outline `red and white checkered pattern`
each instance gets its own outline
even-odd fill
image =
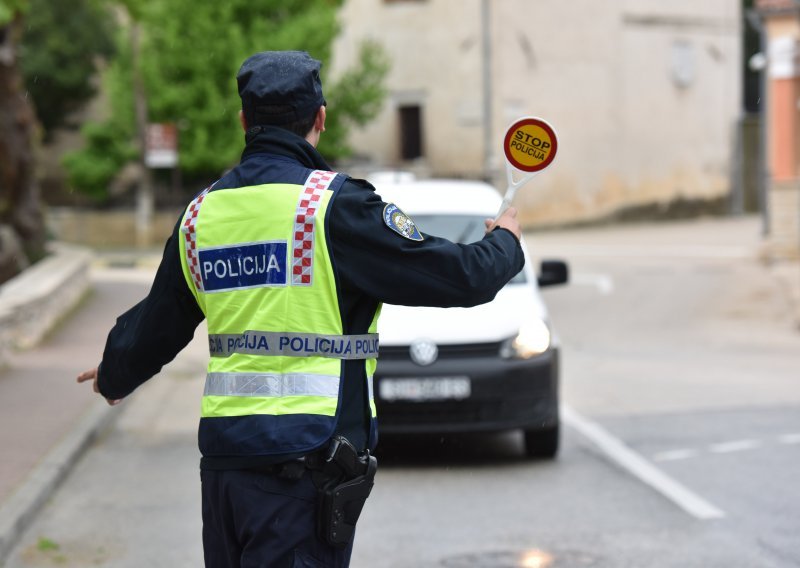
[[[291,285],[308,286],[312,284],[315,218],[320,200],[337,173],[316,170],[310,174],[301,193],[296,211],[292,252],[292,264]]]
[[[209,187],[199,194],[190,204],[188,208],[186,217],[181,229],[184,235],[187,264],[197,290],[203,291],[203,283],[200,272],[196,241],[196,224],[201,204],[211,187]]]

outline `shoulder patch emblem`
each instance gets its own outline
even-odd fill
[[[422,241],[424,238],[417,228],[415,224],[408,215],[407,215],[394,204],[390,203],[385,206],[383,213],[383,218],[386,225],[392,230],[407,239],[414,241]]]

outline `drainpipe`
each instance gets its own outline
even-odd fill
[[[768,236],[770,232],[770,227],[768,211],[768,181],[769,177],[767,163],[767,145],[768,141],[767,132],[768,113],[767,100],[767,64],[759,71],[760,109],[759,133],[758,172],[758,198],[762,221],[762,236]],[[747,22],[759,35],[759,50],[766,58],[768,54],[768,46],[765,27],[763,20],[755,9],[750,9],[745,12]]]

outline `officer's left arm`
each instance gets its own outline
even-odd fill
[[[509,229],[501,227],[495,228],[480,241],[468,244],[455,243],[445,239],[426,234],[422,240],[410,239],[391,229],[383,219],[386,205],[370,185],[360,180],[349,180],[341,187],[333,204],[331,227],[335,260],[345,284],[383,302],[402,305],[448,307],[460,306],[467,307],[490,301],[505,284],[523,268],[524,256],[518,239]]]
[[[149,293],[146,298],[120,316],[109,333],[96,380],[96,390],[110,402],[122,399],[158,372],[180,352],[191,340],[197,325],[205,318],[186,284],[182,271],[178,249],[178,233],[177,226],[165,247],[162,260]],[[90,380],[89,376],[82,380]],[[90,371],[81,375],[86,376]]]

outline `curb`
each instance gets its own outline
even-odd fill
[[[23,483],[0,508],[0,566],[4,565],[6,558],[46,502],[72,469],[82,455],[99,436],[112,425],[120,413],[104,402],[97,402],[29,474]]]
[[[162,259],[162,255],[160,251],[153,253],[142,252],[136,251],[137,252],[127,253],[123,252],[114,254],[108,253],[96,253],[92,263],[92,269],[103,269],[116,270],[137,269],[156,270],[159,266]]]

